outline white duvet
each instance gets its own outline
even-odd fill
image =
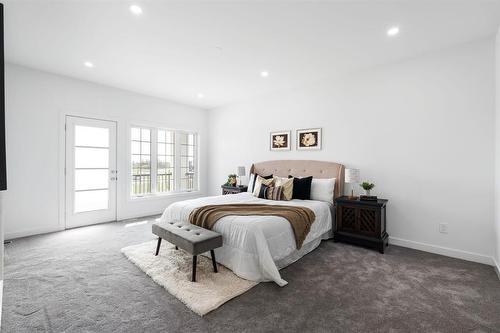
[[[229,195],[200,198],[173,203],[164,212],[161,218],[162,223],[175,220],[187,221],[192,210],[205,205],[235,203],[253,203],[279,205],[288,205],[308,207],[314,212],[316,217],[306,238],[301,249],[297,250],[293,231],[291,226],[285,218],[274,216],[228,216],[221,219],[214,225],[213,230],[222,234],[223,240],[223,246],[215,250],[217,262],[227,267],[240,277],[254,281],[273,281],[282,287],[288,283],[280,277],[278,267],[282,268],[297,260],[318,246],[322,239],[330,237],[332,227],[332,205],[323,201],[306,200],[274,201],[256,198],[250,193],[241,193]]]

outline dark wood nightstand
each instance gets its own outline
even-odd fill
[[[359,245],[378,249],[380,253],[384,253],[385,246],[388,246],[388,235],[386,231],[386,205],[389,200],[381,199],[374,201],[351,200],[344,196],[336,199],[336,229],[334,233],[334,242],[338,241],[352,243]]]
[[[221,187],[222,191],[222,195],[231,194],[235,194],[243,192],[247,192],[248,186],[245,185],[241,186],[234,186],[222,185]]]

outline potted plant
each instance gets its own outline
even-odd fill
[[[365,194],[366,196],[370,196],[370,190],[374,188],[375,186],[375,184],[367,182],[364,182],[359,185],[365,190]]]
[[[228,179],[225,185],[228,186],[236,186],[237,180],[237,175],[235,174],[230,174],[229,176],[228,174]]]

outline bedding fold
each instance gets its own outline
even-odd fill
[[[285,218],[290,224],[294,233],[297,250],[301,248],[303,243],[307,236],[316,217],[314,212],[310,209],[306,207],[281,205],[255,204],[221,204],[217,205],[207,205],[196,208],[189,214],[189,223],[211,230],[217,221],[226,216],[277,216]]]

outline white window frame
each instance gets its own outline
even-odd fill
[[[130,200],[141,200],[160,197],[178,195],[188,195],[196,193],[200,191],[199,186],[199,133],[193,130],[182,130],[170,128],[163,126],[142,125],[135,123],[128,125],[128,161],[127,184],[128,196]],[[150,160],[151,166],[151,193],[140,195],[134,195],[132,192],[132,141],[131,132],[132,128],[149,129],[151,134]],[[158,130],[174,131],[174,182],[175,190],[167,192],[156,193],[157,181],[157,173],[158,157],[157,153],[158,147]],[[194,134],[195,146],[194,162],[195,168],[195,172],[193,176],[193,190],[180,190],[181,180],[181,155],[180,133],[187,134]]]
[[[127,180],[128,180],[128,184],[127,189],[128,187],[129,196],[133,198],[140,198],[149,196],[154,193],[155,189],[154,187],[156,183],[153,186],[153,171],[156,172],[156,168],[153,164],[153,152],[154,141],[152,141],[156,139],[156,134],[157,133],[153,134],[154,128],[150,126],[140,126],[130,125],[128,133],[128,162],[129,168]],[[132,155],[132,137],[131,132],[132,128],[146,129],[150,130],[150,171],[151,193],[143,195],[137,196],[132,195],[132,159],[131,161]],[[156,146],[154,148],[156,151]],[[155,169],[153,170],[153,166]]]
[[[175,133],[175,149],[176,153],[175,157],[176,189],[179,189],[181,184],[181,160],[182,156],[181,155],[181,151],[180,134],[194,134],[194,144],[195,148],[194,153],[194,160],[195,172],[193,176],[193,190],[189,190],[179,191],[182,193],[189,193],[199,191],[199,185],[198,181],[199,167],[198,159],[199,153],[199,136],[197,132],[192,131],[180,130],[176,130]]]
[[[195,191],[177,191],[178,188],[177,183],[177,166],[178,162],[177,145],[178,145],[177,130],[170,129],[163,127],[158,127],[154,129],[156,138],[155,147],[155,185],[155,195],[167,195],[171,193],[193,192]],[[157,181],[158,173],[157,175],[158,161],[158,151],[157,153],[158,145],[158,130],[169,131],[174,133],[174,153],[173,151],[174,165],[173,167],[174,171],[174,190],[166,192],[162,192],[158,193],[157,190]]]

